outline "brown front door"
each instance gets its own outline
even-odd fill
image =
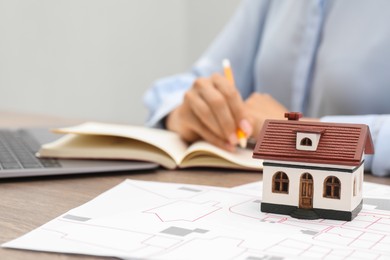
[[[313,180],[312,175],[308,173],[305,173],[301,175],[300,184],[300,190],[299,207],[302,208],[307,209],[311,209],[313,206]]]

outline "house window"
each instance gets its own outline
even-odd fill
[[[312,140],[309,138],[306,137],[302,139],[300,143],[301,146],[312,146]]]
[[[299,132],[299,130],[297,130],[296,135],[296,148],[297,150],[306,151],[316,151],[320,142],[321,135],[322,135],[324,131],[306,132]]]
[[[279,171],[280,172],[275,173],[273,177],[273,181],[272,192],[277,193],[283,193],[288,194],[289,184],[289,180],[287,174],[283,172]]]
[[[333,176],[330,176],[326,178],[324,182],[324,186],[323,197],[336,199],[340,199],[341,184],[339,179],[337,177]]]
[[[357,178],[355,175],[353,186],[353,196],[356,196],[357,194]]]

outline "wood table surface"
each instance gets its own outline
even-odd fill
[[[0,244],[16,238],[40,226],[71,209],[80,205],[92,199],[98,195],[127,179],[179,183],[208,185],[226,187],[231,187],[257,181],[262,180],[262,173],[228,170],[201,169],[193,170],[177,170],[173,171],[161,169],[156,170],[124,173],[106,173],[102,174],[23,178],[13,179],[0,179]],[[63,125],[78,123],[81,121],[38,115],[29,115],[4,111],[0,111],[0,127]],[[100,257],[38,252],[0,248],[0,259],[77,259],[103,259]],[[390,185],[390,178],[378,178],[365,173],[365,181],[388,185]]]

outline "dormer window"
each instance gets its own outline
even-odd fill
[[[304,129],[306,130],[296,130],[296,148],[297,150],[308,151],[316,151],[319,143],[320,138],[324,131],[312,130],[308,130]]]

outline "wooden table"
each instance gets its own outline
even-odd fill
[[[107,190],[127,179],[207,185],[230,187],[261,180],[263,176],[259,173],[235,171],[213,170],[179,170],[171,171],[159,169],[154,171],[127,173],[111,173],[88,175],[26,178],[16,179],[0,180],[0,244],[20,236],[34,229],[69,210],[90,200]],[[53,117],[36,116],[0,111],[0,127],[11,126],[25,126],[32,125],[37,126],[79,123],[74,120],[61,119]],[[103,258],[77,255],[67,255],[7,249],[0,248],[0,259],[97,259]],[[390,185],[390,178],[379,178],[366,174],[365,180],[371,182]]]

